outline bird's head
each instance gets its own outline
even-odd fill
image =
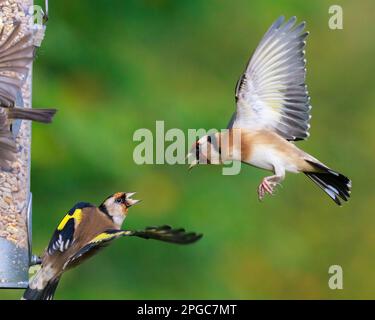
[[[123,222],[127,215],[129,208],[142,200],[137,200],[131,198],[136,193],[134,192],[129,193],[123,192],[118,192],[106,198],[103,202],[99,207],[100,211],[101,210],[109,216],[120,229]]]
[[[188,155],[187,154],[188,163],[190,164],[189,169],[191,169],[198,164],[220,164],[222,163],[220,155],[221,154],[219,140],[219,132],[211,135],[206,135],[197,140],[192,146]]]

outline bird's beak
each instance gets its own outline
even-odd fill
[[[136,192],[130,192],[132,193],[127,193],[126,196],[126,201],[127,207],[130,207],[140,202],[142,200],[137,200],[130,198],[136,194]]]
[[[191,164],[190,165],[188,169],[189,170],[190,170],[198,164],[198,161],[193,154],[193,153],[190,152],[187,156],[186,159],[189,161],[187,162]],[[191,161],[189,160],[192,159]]]

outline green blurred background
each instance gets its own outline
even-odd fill
[[[64,275],[56,294],[56,299],[198,299],[375,298],[374,173],[375,152],[374,63],[375,49],[373,23],[375,4],[372,0],[354,1],[235,1],[213,0],[198,1],[148,0],[127,1],[82,0],[78,1],[50,1],[50,19],[45,40],[34,65],[33,106],[60,108],[55,121],[51,126],[33,125],[32,172],[34,252],[41,253],[47,244],[54,228],[69,208],[78,201],[88,201],[98,204],[108,195],[116,191],[137,191],[142,204],[132,209],[124,226],[128,228],[142,228],[149,225],[169,224],[205,233],[198,244],[184,247],[133,238],[119,240],[88,262]],[[166,128],[224,128],[234,109],[234,86],[250,55],[271,23],[281,14],[305,20],[310,33],[307,46],[307,82],[312,99],[311,139],[297,145],[353,179],[352,200],[340,208],[302,175],[289,175],[275,197],[258,202],[255,189],[266,172],[245,166],[239,176],[222,176],[220,167],[202,165],[189,173],[184,165],[134,165],[132,154],[136,144],[131,138],[137,128],[155,129],[155,120],[166,120]],[[344,269],[344,290],[334,292],[328,288],[328,267],[337,264]],[[341,4],[344,11],[344,30],[328,29],[328,7],[333,4]],[[0,299],[20,298],[22,291],[1,290]]]

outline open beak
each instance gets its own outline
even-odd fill
[[[136,194],[136,192],[130,192],[132,193],[127,193],[126,196],[126,201],[127,207],[130,207],[140,202],[142,200],[137,200],[130,198]]]
[[[186,158],[188,161],[188,165],[190,162],[190,165],[188,169],[189,170],[190,170],[194,167],[199,163],[198,161],[193,154],[194,153],[189,153]]]

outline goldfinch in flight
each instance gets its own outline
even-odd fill
[[[0,167],[4,169],[9,168],[9,161],[13,161],[17,150],[13,135],[16,135],[18,129],[20,124],[15,119],[32,120],[44,123],[50,123],[57,109],[42,109],[18,107],[16,103],[21,95],[21,88],[27,76],[31,64],[34,58],[35,47],[32,43],[33,33],[21,34],[21,27],[20,23],[16,23],[14,27],[8,35],[4,35],[4,27],[1,28],[0,35],[0,39],[4,39],[0,45]]]
[[[18,119],[31,120],[46,123],[51,122],[53,117],[57,110],[55,109],[20,108],[15,105],[17,97],[26,78],[29,71],[30,64],[34,59],[35,47],[32,42],[33,32],[21,35],[21,23],[16,23],[9,35],[4,35],[4,27],[1,28],[0,35],[0,39],[4,39],[0,45],[0,107],[7,108],[7,114],[9,119]]]
[[[153,239],[180,244],[190,244],[200,239],[203,235],[194,233],[188,233],[183,229],[173,229],[169,226],[153,227],[149,227],[141,231],[121,230],[121,227],[128,213],[128,209],[140,201],[132,199],[133,193],[118,192],[110,196],[98,207],[91,204],[82,202],[78,203],[70,210],[57,227],[43,256],[40,269],[30,281],[29,286],[23,295],[23,299],[28,300],[49,300],[53,299],[54,293],[61,277],[64,272],[78,265],[88,258],[92,256],[105,246],[109,245],[111,241],[120,237],[129,236],[134,236],[146,239]]]
[[[319,186],[333,201],[340,205],[342,200],[347,201],[350,196],[351,182],[349,178],[333,170],[315,158],[297,147],[293,142],[306,139],[308,135],[311,105],[305,81],[306,69],[305,53],[304,49],[308,32],[304,32],[305,22],[296,25],[296,18],[294,17],[284,23],[284,17],[280,17],[272,25],[262,39],[237,83],[235,91],[236,110],[228,125],[228,130],[210,135],[203,136],[193,146],[188,156],[191,168],[199,163],[221,164],[227,161],[236,160],[275,173],[271,176],[265,177],[258,188],[258,196],[261,201],[266,194],[273,194],[275,188],[284,178],[286,172],[303,173]]]

